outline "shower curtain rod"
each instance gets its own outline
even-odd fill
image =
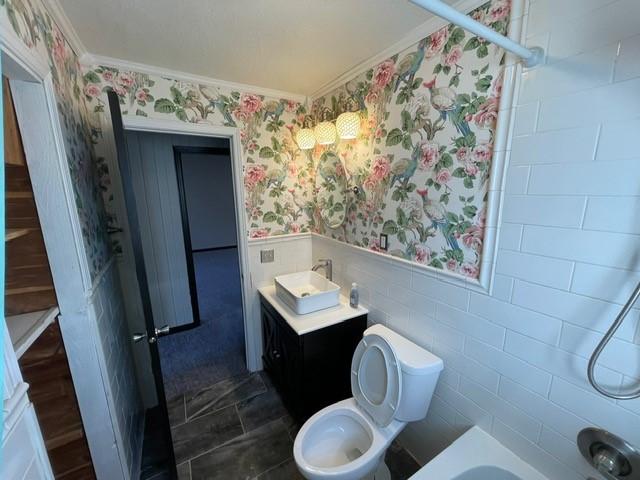
[[[445,19],[456,25],[477,35],[499,46],[523,59],[525,66],[532,67],[540,63],[544,57],[544,49],[537,47],[527,48],[490,28],[468,16],[462,13],[440,0],[409,0],[413,3],[427,10],[437,16]]]

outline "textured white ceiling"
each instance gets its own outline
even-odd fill
[[[349,69],[401,39],[405,33],[429,19],[430,14],[404,0],[59,0],[84,45],[92,53],[210,77],[296,93],[310,94]]]

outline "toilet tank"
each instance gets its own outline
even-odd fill
[[[384,338],[392,347],[400,364],[402,375],[402,388],[399,407],[396,411],[395,419],[407,422],[422,420],[426,415],[440,374],[443,368],[443,361],[438,357],[383,325],[377,324],[367,329],[363,335],[375,334]]]

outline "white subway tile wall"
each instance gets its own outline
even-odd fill
[[[514,139],[507,179],[493,296],[472,292],[409,265],[405,265],[314,235],[312,258],[328,257],[334,259],[334,278],[345,288],[355,281],[360,285],[362,301],[372,307],[370,321],[384,323],[443,358],[445,367],[427,418],[406,428],[400,439],[420,461],[426,462],[474,423],[482,426],[552,480],[599,478],[580,456],[575,443],[578,430],[590,425],[601,426],[640,446],[640,401],[613,401],[596,394],[587,382],[586,368],[589,355],[640,277],[640,151],[637,147],[640,122],[640,2],[633,0],[532,0],[528,16],[528,44],[549,42],[548,63],[524,73],[516,111]],[[640,312],[635,308],[602,357],[597,373],[601,381],[613,388],[638,385],[640,374]]]

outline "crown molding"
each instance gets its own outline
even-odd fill
[[[351,68],[333,80],[325,84],[309,96],[311,101],[315,100],[331,92],[340,87],[352,79],[361,74],[390,57],[417,43],[421,40],[449,23],[448,21],[436,16],[434,16],[427,21],[411,30],[397,42],[379,53],[367,59]],[[487,2],[489,0],[460,0],[452,6],[463,12],[468,13]]]
[[[49,12],[57,26],[61,31],[73,50],[80,59],[87,54],[87,50],[60,4],[58,0],[42,0],[45,7]]]
[[[164,68],[141,63],[124,60],[111,57],[87,53],[80,58],[80,64],[90,67],[98,65],[112,67],[127,71],[132,71],[199,84],[221,87],[242,92],[252,93],[272,98],[294,100],[304,104],[307,100],[307,95],[288,92],[251,85],[217,79]]]

